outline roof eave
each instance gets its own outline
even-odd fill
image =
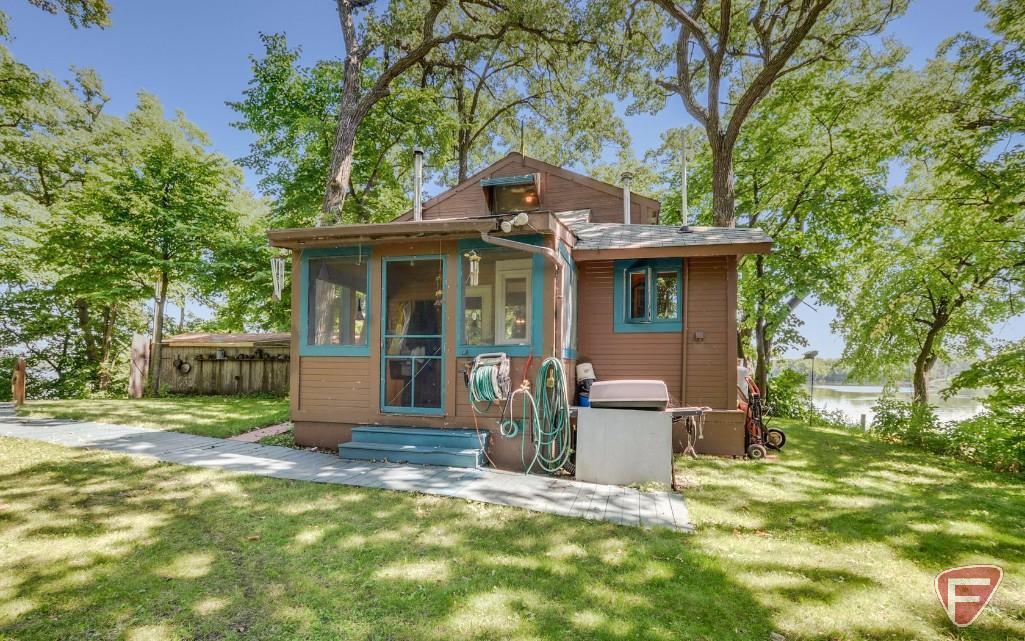
[[[681,246],[637,247],[624,247],[593,249],[576,249],[573,253],[573,261],[583,261],[643,258],[698,257],[732,255],[738,256],[752,254],[768,254],[772,247],[772,242],[753,242],[749,243],[727,243]]]
[[[474,236],[483,231],[495,231],[497,217],[480,218],[439,219],[325,227],[268,230],[267,236],[271,246],[296,250],[304,248],[327,247],[356,244],[377,244],[393,242]],[[526,229],[545,234],[553,234],[559,221],[549,212],[528,213],[529,221]]]

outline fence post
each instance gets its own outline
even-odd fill
[[[861,429],[864,431],[867,431],[867,415],[863,413],[860,416]]]
[[[26,399],[26,374],[27,372],[25,358],[19,357],[15,364],[12,377],[12,399],[16,407],[24,406]]]
[[[139,398],[143,396],[149,368],[150,350],[150,341],[145,335],[135,334],[132,340],[129,357],[130,364],[128,394],[130,398]]]

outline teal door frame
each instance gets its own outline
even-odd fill
[[[442,254],[386,257],[382,259],[380,320],[381,324],[380,363],[380,407],[382,413],[429,415],[444,415],[446,399],[446,372],[445,353],[447,330],[447,300],[449,293],[446,288],[447,280],[447,257]],[[442,284],[441,335],[397,335],[389,333],[387,313],[388,306],[387,291],[388,264],[392,262],[409,262],[434,260],[441,261]],[[432,361],[437,361],[440,365],[440,406],[436,408],[415,407],[415,384],[418,361]],[[394,360],[408,360],[411,364],[410,392],[411,406],[389,406],[386,402],[387,378],[389,363]],[[387,356],[387,341],[392,338],[423,338],[439,340],[440,351],[437,355],[415,356]]]

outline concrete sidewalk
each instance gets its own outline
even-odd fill
[[[423,493],[523,508],[536,511],[644,527],[664,527],[685,531],[693,530],[683,498],[675,492],[642,492],[635,489],[484,469],[464,469],[344,460],[329,454],[135,427],[54,419],[16,418],[10,408],[0,405],[0,436],[37,440],[70,447],[89,448],[155,458],[163,461],[279,478]]]

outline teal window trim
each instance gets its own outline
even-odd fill
[[[578,337],[577,333],[579,313],[578,304],[578,279],[575,261],[573,260],[571,250],[561,241],[557,241],[558,250],[565,263],[568,267],[568,272],[566,276],[570,279],[570,291],[573,298],[573,309],[576,317],[570,320],[570,345],[563,345],[562,354],[562,358],[570,360],[576,360],[577,356],[577,343]]]
[[[679,258],[664,258],[644,260],[618,260],[614,262],[614,333],[683,332],[682,310],[683,306],[683,261]],[[655,290],[658,273],[674,272],[677,277],[677,316],[672,319],[658,319],[656,313],[656,295]],[[646,278],[645,297],[646,318],[634,319],[630,317],[628,279],[632,273],[644,272]]]
[[[537,254],[531,254],[531,318],[530,338],[527,344],[465,345],[464,327],[465,309],[465,277],[463,269],[463,254],[471,250],[498,250],[505,249],[485,242],[479,239],[462,239],[457,242],[457,270],[459,285],[457,296],[457,357],[472,357],[491,352],[503,352],[510,356],[526,357],[532,354],[542,354],[544,299],[543,291],[544,275],[544,257]],[[539,234],[506,237],[510,240],[538,246],[544,246],[544,237]]]
[[[369,328],[372,321],[372,294],[370,290],[372,252],[370,248],[341,247],[343,248],[322,248],[302,250],[300,260],[300,287],[299,352],[301,356],[369,356],[369,332],[365,345],[308,345],[309,281],[309,261],[316,258],[345,257],[360,256],[367,266],[367,284],[365,292],[364,327]]]
[[[380,346],[381,362],[379,388],[380,388],[379,400],[381,412],[386,414],[441,416],[445,416],[446,394],[446,375],[445,338],[447,334],[447,316],[443,308],[442,318],[441,335],[402,335],[405,336],[436,337],[440,339],[441,354],[414,357],[398,355],[390,356],[386,354],[386,340],[396,336],[388,333],[386,308],[387,302],[387,264],[391,262],[405,262],[423,260],[440,260],[442,265],[442,283],[447,283],[447,256],[439,254],[435,255],[391,256],[382,259],[381,268],[381,341]],[[440,364],[441,370],[441,407],[433,408],[402,406],[388,406],[385,401],[388,360],[411,360],[411,367],[416,368],[418,360],[435,360]],[[414,386],[411,390],[411,398],[415,397],[415,377]]]

